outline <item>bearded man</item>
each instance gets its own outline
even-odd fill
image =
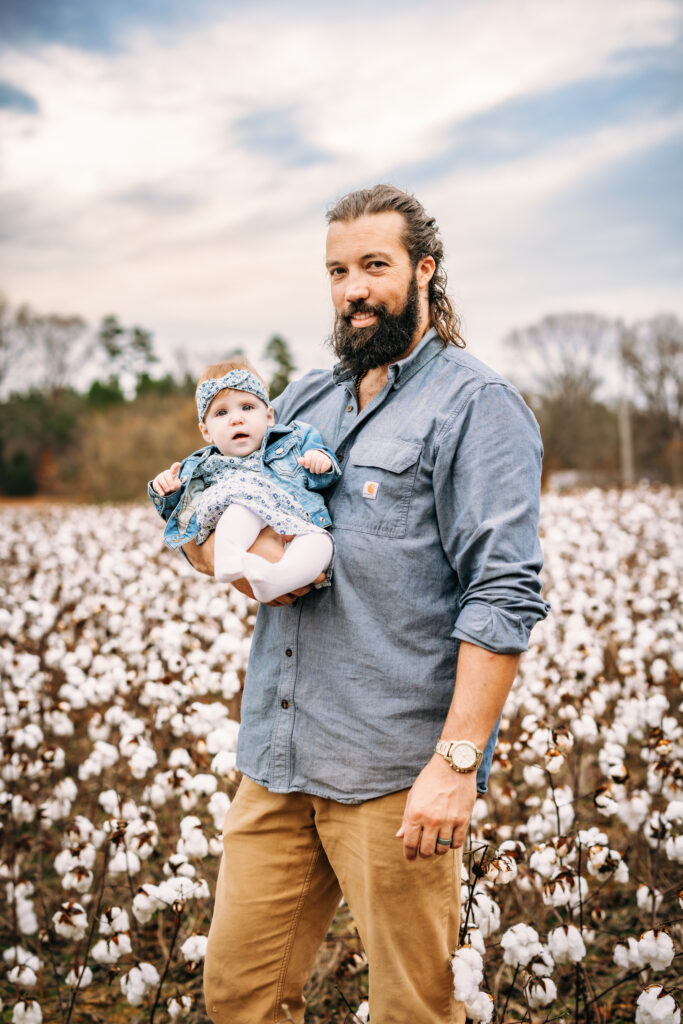
[[[465,1020],[464,1008],[454,998],[450,958],[458,943],[461,850],[477,791],[484,791],[502,708],[533,625],[548,612],[540,593],[541,554],[537,534],[541,447],[536,421],[510,383],[464,352],[449,299],[438,228],[414,196],[383,184],[344,196],[328,214],[327,265],[336,317],[331,343],[339,360],[333,371],[314,371],[288,387],[275,404],[277,420],[303,419],[317,427],[343,467],[342,477],[327,496],[336,550],[332,585],[280,598],[279,606],[259,609],[244,692],[237,764],[244,777],[226,818],[222,859],[205,965],[206,1010],[214,1024],[257,1024],[304,1019],[303,987],[342,895],[348,903],[368,957],[370,1017],[373,1024],[454,1024]],[[187,552],[195,566],[211,572],[211,541]],[[275,539],[261,535],[252,550],[267,557]]]

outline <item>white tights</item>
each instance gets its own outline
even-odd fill
[[[257,601],[267,602],[313,582],[328,566],[332,556],[333,547],[331,537],[326,533],[298,534],[286,547],[282,559],[274,564],[247,552],[266,524],[256,513],[239,504],[231,504],[222,515],[215,529],[214,575],[217,580],[230,581],[245,577],[250,584]]]

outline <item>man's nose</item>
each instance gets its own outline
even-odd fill
[[[355,274],[350,274],[347,279],[345,293],[345,301],[348,303],[356,302],[360,300],[368,300],[370,292],[366,275],[361,273]]]

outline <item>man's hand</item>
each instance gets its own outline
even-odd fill
[[[302,456],[298,458],[297,462],[314,474],[320,474],[329,472],[332,468],[332,460],[323,452],[316,449],[311,449]]]
[[[408,794],[402,824],[395,836],[403,838],[403,849],[406,860],[413,861],[419,856],[425,858],[444,853],[451,847],[457,849],[463,845],[476,797],[476,772],[466,773],[455,772],[441,755],[435,754],[419,775]],[[450,846],[443,843],[436,844],[437,837],[442,840],[450,839]]]
[[[173,492],[180,488],[180,482],[178,474],[181,464],[180,462],[174,462],[170,468],[156,476],[152,482],[152,487],[157,494],[164,496]]]

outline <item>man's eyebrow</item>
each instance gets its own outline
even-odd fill
[[[363,255],[360,259],[364,261],[376,259],[381,259],[391,263],[392,259],[390,254],[379,251],[375,252],[370,252]],[[342,264],[346,261],[332,259],[334,260],[326,260],[326,268]]]

